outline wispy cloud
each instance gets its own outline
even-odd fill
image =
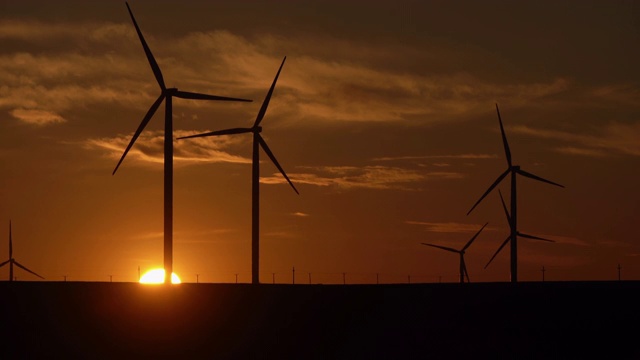
[[[584,241],[574,237],[562,236],[550,234],[534,234],[537,236],[548,239],[552,240],[559,244],[564,244],[588,247],[592,245]]]
[[[405,221],[406,224],[424,226],[426,231],[442,233],[474,233],[478,231],[482,226],[482,224],[470,224],[450,222],[442,223],[429,222],[413,221]],[[496,230],[488,225],[483,231],[491,231]]]
[[[174,231],[174,238],[176,243],[206,243],[219,241],[222,239],[217,235],[233,233],[237,230],[229,228],[221,228],[219,229],[212,229],[197,231]],[[162,239],[165,234],[162,232],[150,232],[141,234],[133,236],[133,239],[141,240]],[[203,237],[207,237],[206,239],[202,239]]]
[[[263,95],[282,57],[273,55],[290,49],[295,54],[290,57],[279,82],[276,101],[270,107],[270,114],[284,122],[290,122],[303,116],[321,121],[390,122],[441,122],[485,109],[495,98],[509,99],[513,107],[568,89],[570,82],[560,78],[547,82],[495,84],[468,74],[455,73],[426,75],[402,72],[372,64],[356,53],[382,54],[388,52],[373,45],[360,45],[329,38],[317,39],[328,47],[340,46],[347,51],[342,58],[328,59],[311,46],[294,37],[284,38],[267,34],[257,39],[249,39],[225,30],[189,33],[168,39],[155,38],[152,33],[145,33],[167,81],[173,85],[195,91],[212,93],[221,88],[236,96]],[[93,104],[108,104],[115,103],[138,108],[152,101],[158,93],[133,28],[129,23],[56,23],[10,20],[0,20],[0,38],[30,41],[34,46],[33,51],[8,53],[0,57],[0,108],[31,108],[58,113]],[[53,39],[70,47],[53,50],[46,46]],[[195,107],[208,105],[193,102]]]
[[[13,109],[10,113],[13,117],[22,121],[26,123],[40,126],[49,124],[66,122],[66,120],[61,116],[57,114],[50,111],[43,110],[29,109]]]
[[[576,144],[580,146],[567,146],[559,147],[557,150],[561,152],[571,154],[597,157],[601,157],[607,154],[623,154],[635,156],[640,156],[640,142],[637,141],[640,137],[640,123],[633,123],[629,124],[619,123],[611,123],[606,125],[599,131],[599,135],[590,135],[543,129],[538,129],[523,125],[511,127],[509,130],[514,133],[524,134],[530,136],[557,140],[567,143]]]
[[[319,186],[332,186],[344,189],[360,188],[377,189],[418,190],[420,189],[414,185],[423,181],[438,179],[459,179],[465,176],[455,172],[424,172],[396,167],[374,166],[354,167],[356,166],[324,166],[320,167],[299,167],[313,172],[305,173],[292,173],[288,174],[291,179],[294,183],[298,183]],[[259,182],[267,184],[279,184],[287,181],[278,173],[276,173],[270,177],[262,177]]]
[[[310,215],[306,213],[300,212],[297,212],[290,214],[297,217],[309,217]]]
[[[199,163],[215,163],[220,162],[250,164],[252,159],[230,154],[224,150],[244,141],[239,137],[223,136],[222,137],[200,138],[187,139],[174,142],[174,162],[178,165],[183,165]],[[144,131],[126,156],[138,164],[162,164],[164,160],[164,131]],[[120,135],[110,138],[90,139],[83,143],[86,148],[104,151],[106,156],[116,160],[120,158],[130,141],[132,135]],[[173,136],[178,137],[193,135],[194,131],[175,130]]]
[[[470,160],[481,159],[479,160],[488,159],[493,159],[499,157],[494,154],[458,154],[456,155],[433,155],[411,156],[382,157],[374,158],[371,160],[376,161],[385,161],[408,160],[421,160],[444,159],[465,159]]]

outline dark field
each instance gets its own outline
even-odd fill
[[[462,358],[575,359],[579,358],[640,359],[640,282],[574,282],[381,285],[306,285],[184,284],[176,286],[145,286],[133,283],[33,282],[2,282],[0,286],[2,345],[0,358],[163,358],[337,359]]]

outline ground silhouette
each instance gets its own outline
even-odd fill
[[[566,282],[363,285],[306,285],[186,284],[166,287],[131,283],[33,282],[0,282],[0,299],[3,354],[11,358],[57,357],[106,358],[202,358],[231,359],[254,358],[276,359],[473,358],[530,358],[539,359],[562,358],[638,358],[637,332],[626,329],[636,329],[640,315],[637,308],[640,298],[640,282],[615,281],[611,282]]]

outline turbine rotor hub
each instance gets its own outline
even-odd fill
[[[168,88],[165,90],[165,94],[168,95],[175,95],[175,93],[179,90],[176,88]]]
[[[262,126],[256,126],[252,128],[252,131],[255,133],[261,133],[262,131]]]

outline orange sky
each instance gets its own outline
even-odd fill
[[[369,2],[343,1],[280,2],[130,1],[130,5],[170,88],[253,99],[254,103],[206,103],[174,99],[174,136],[251,125],[283,56],[288,56],[263,123],[263,135],[301,194],[296,195],[269,161],[261,163],[261,281],[290,282],[293,265],[303,283],[311,271],[313,282],[340,283],[344,271],[348,282],[375,282],[377,272],[383,282],[458,280],[458,256],[419,244],[424,241],[459,248],[487,221],[489,225],[465,254],[471,281],[508,281],[508,250],[500,254],[487,270],[482,268],[509,232],[497,193],[492,193],[469,217],[466,212],[506,166],[494,104],[499,103],[514,162],[528,171],[566,186],[565,190],[526,179],[519,180],[519,227],[522,231],[556,240],[555,244],[519,241],[520,280],[539,280],[543,264],[548,280],[601,280],[617,278],[617,265],[621,263],[623,279],[640,279],[638,217],[640,201],[640,141],[640,8],[633,1],[542,1]],[[0,222],[0,262],[8,258],[9,219],[13,222],[14,258],[49,280],[69,280],[135,281],[138,266],[145,270],[162,264],[162,130],[164,109],[159,110],[114,177],[111,173],[130,138],[159,91],[123,1],[1,1],[0,8]],[[224,282],[250,282],[251,135],[175,142],[174,235],[174,268],[184,281]],[[18,268],[18,279],[34,279]],[[6,267],[0,270],[1,279],[9,276]],[[508,195],[508,181],[499,188]]]

